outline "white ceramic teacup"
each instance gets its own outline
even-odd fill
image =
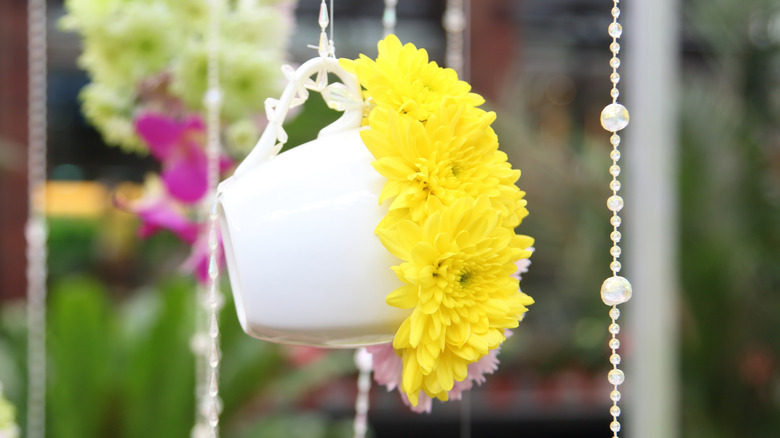
[[[373,159],[359,136],[362,108],[349,108],[338,121],[321,131],[317,139],[277,155],[273,152],[276,141],[275,125],[270,123],[256,147],[231,177],[220,184],[218,196],[218,213],[230,279],[239,320],[244,330],[252,336],[270,341],[326,347],[356,347],[391,341],[395,331],[409,312],[386,305],[385,297],[401,284],[390,267],[399,263],[382,245],[373,230],[386,213],[386,207],[378,206],[378,197],[385,180],[370,166]],[[349,90],[360,96],[359,86],[354,76],[340,69],[335,59],[318,57],[298,68],[299,82],[324,68],[340,77]],[[283,118],[295,93],[292,81],[279,103]]]

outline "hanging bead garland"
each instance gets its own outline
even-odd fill
[[[28,337],[27,438],[43,438],[45,434],[46,356],[46,305],[47,251],[46,244],[48,231],[45,216],[45,195],[43,190],[46,180],[46,145],[47,141],[46,130],[47,117],[46,100],[47,89],[46,22],[46,0],[28,0],[28,7],[28,218],[25,231],[27,243],[26,253],[27,259],[27,301]]]
[[[613,20],[607,29],[612,41],[609,47],[612,54],[609,64],[612,69],[610,76],[612,102],[604,108],[601,114],[601,123],[604,129],[612,133],[610,140],[612,147],[610,154],[612,164],[609,169],[612,179],[609,185],[612,194],[607,200],[607,207],[613,213],[610,222],[613,227],[610,237],[612,244],[610,251],[612,258],[610,265],[612,276],[604,281],[601,288],[601,298],[605,304],[612,307],[609,312],[611,322],[608,328],[611,337],[608,344],[611,350],[610,361],[612,368],[608,373],[608,381],[614,387],[609,396],[612,402],[610,413],[612,419],[610,426],[614,438],[618,437],[621,426],[618,418],[622,412],[618,404],[621,398],[619,387],[625,380],[624,372],[619,368],[621,357],[617,352],[621,343],[617,337],[621,329],[617,321],[620,315],[617,305],[627,302],[632,296],[631,283],[625,278],[617,274],[621,269],[619,258],[622,252],[619,243],[622,237],[619,230],[622,220],[618,214],[624,206],[624,200],[618,193],[622,186],[618,178],[621,171],[618,162],[621,156],[619,149],[621,139],[617,132],[625,128],[629,122],[629,113],[623,105],[617,102],[620,93],[618,87],[620,77],[618,70],[621,62],[618,56],[620,49],[618,41],[622,34],[622,25],[617,21],[620,15],[619,0],[613,0],[612,16]]]
[[[207,78],[208,88],[204,98],[204,105],[206,109],[207,129],[208,184],[211,195],[204,203],[204,210],[207,217],[207,241],[209,253],[208,272],[208,283],[205,290],[201,289],[197,295],[199,304],[197,315],[198,325],[194,339],[197,359],[196,368],[196,424],[192,434],[193,438],[217,438],[219,434],[219,419],[223,404],[219,396],[220,334],[218,314],[224,303],[219,287],[219,239],[217,227],[216,190],[219,177],[219,165],[221,150],[219,134],[222,97],[219,81],[219,19],[221,15],[222,0],[210,0],[208,39],[208,61]]]
[[[335,46],[333,38],[334,27],[333,18],[333,9],[334,5],[332,0],[330,4],[330,14],[328,11],[328,7],[325,0],[321,0],[320,10],[318,16],[318,23],[321,29],[321,32],[318,45],[317,46],[309,45],[308,48],[313,48],[318,50],[318,54],[322,57],[335,57]],[[327,36],[327,27],[330,26],[330,37]]]
[[[355,359],[355,363],[359,371],[357,383],[357,394],[355,408],[356,413],[354,423],[354,438],[364,438],[368,429],[367,424],[367,419],[369,407],[369,394],[371,386],[372,362],[372,355],[364,348],[356,349]]]

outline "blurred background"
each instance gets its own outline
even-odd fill
[[[537,302],[502,350],[500,370],[462,402],[435,404],[431,415],[410,414],[396,394],[373,387],[369,420],[374,437],[459,436],[468,413],[471,436],[516,437],[608,436],[607,315],[597,293],[610,261],[608,194],[609,137],[597,120],[609,97],[608,36],[611,2],[591,0],[481,0],[472,2],[470,82],[499,116],[494,126],[513,166],[523,171],[519,184],[527,193],[530,213],[518,230],[537,239],[531,268],[521,286]],[[677,7],[678,23],[672,26],[677,87],[665,96],[675,108],[672,157],[674,214],[670,255],[675,276],[660,283],[674,285],[674,395],[678,417],[670,419],[679,435],[689,438],[780,437],[780,130],[780,2],[772,0],[682,0]],[[194,364],[189,344],[194,325],[194,280],[178,270],[189,249],[165,232],[144,241],[136,237],[137,218],[112,206],[111,197],[117,191],[132,192],[159,164],[150,158],[107,146],[81,113],[78,93],[90,79],[75,63],[81,49],[77,34],[62,31],[56,24],[65,11],[61,0],[49,4],[48,143],[49,294],[48,299],[48,435],[52,437],[189,437],[194,411]],[[223,373],[220,393],[224,400],[223,437],[350,437],[356,374],[350,351],[320,353],[261,342],[242,334],[230,303],[222,310]],[[0,381],[21,425],[25,416],[26,360],[24,223],[26,219],[26,1],[0,0]],[[336,0],[335,37],[338,57],[376,56],[375,42],[382,37],[382,1]],[[399,1],[398,37],[427,49],[434,60],[444,63],[443,0]],[[317,42],[317,0],[299,0],[289,59],[299,63],[315,54],[305,46]],[[313,98],[288,129],[291,145],[311,139],[335,115]],[[634,350],[629,331],[623,358],[629,364]],[[624,249],[641,255],[643,249],[626,240]],[[630,426],[633,413],[626,407],[623,421]],[[643,312],[627,305],[629,316]],[[626,388],[629,399],[643,397]],[[629,156],[631,142],[620,148]]]

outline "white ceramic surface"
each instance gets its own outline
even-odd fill
[[[339,129],[322,130],[318,139],[278,155],[248,157],[236,174],[221,184],[218,197],[218,211],[230,279],[240,323],[247,333],[258,338],[279,342],[327,347],[356,347],[391,341],[395,331],[409,312],[385,304],[385,296],[401,284],[390,267],[400,262],[386,251],[373,231],[386,213],[386,208],[378,206],[378,197],[385,180],[369,165],[373,159],[359,137],[360,114],[348,114],[353,120],[348,124],[342,120]],[[259,144],[256,150],[269,146]]]

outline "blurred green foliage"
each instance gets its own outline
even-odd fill
[[[683,437],[712,438],[743,436],[777,436],[780,430],[780,340],[779,336],[780,292],[780,134],[780,4],[769,0],[729,1],[696,0],[690,3],[687,19],[693,36],[704,44],[705,62],[685,71],[681,104],[680,241],[680,269],[683,292],[682,374],[684,417]]]
[[[684,18],[680,39],[682,76],[678,95],[679,111],[679,252],[673,256],[678,261],[681,309],[680,358],[681,436],[688,438],[774,437],[780,434],[780,265],[780,4],[775,0],[694,0],[682,3]],[[502,353],[502,362],[511,361],[524,368],[553,374],[563,369],[603,370],[607,355],[604,307],[593,295],[608,272],[608,213],[603,203],[607,193],[608,140],[600,127],[591,125],[604,103],[593,100],[588,73],[573,68],[569,73],[576,96],[571,105],[558,105],[545,94],[556,90],[549,75],[525,74],[499,113],[497,132],[514,165],[524,171],[518,185],[527,192],[530,214],[518,230],[538,239],[531,269],[522,282],[523,289],[536,299],[524,322]],[[597,91],[608,96],[608,84],[601,84]]]
[[[180,276],[117,301],[100,282],[84,275],[59,279],[51,286],[48,310],[48,353],[47,436],[53,438],[109,437],[116,438],[188,437],[194,422],[194,359],[189,346],[194,327],[194,283]],[[225,437],[344,437],[345,424],[323,415],[296,413],[296,402],[303,395],[327,381],[352,370],[350,352],[337,352],[298,369],[292,368],[277,345],[252,339],[241,332],[232,303],[229,299],[221,315],[223,363],[220,382],[224,406],[221,422]],[[21,420],[25,415],[25,337],[23,310],[17,306],[4,306],[0,320],[0,357],[4,358],[0,379],[11,384],[5,386],[9,398],[19,408]],[[252,403],[259,403],[260,407],[252,409]]]

